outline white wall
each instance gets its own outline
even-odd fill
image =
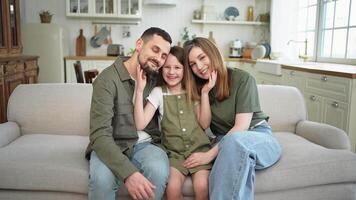
[[[130,25],[131,37],[127,38],[122,38],[122,27],[125,25],[111,25],[112,29],[112,37],[113,43],[123,44],[125,48],[125,52],[134,47],[135,40],[141,35],[144,30],[152,26],[161,27],[170,33],[174,44],[180,41],[183,27],[188,27],[191,33],[199,36],[208,37],[209,31],[213,31],[215,39],[219,47],[224,54],[228,55],[230,42],[235,39],[239,39],[245,42],[248,41],[260,42],[263,40],[269,40],[269,28],[265,26],[229,25],[205,25],[203,29],[201,24],[191,24],[192,17],[194,9],[200,9],[204,0],[177,0],[177,5],[174,7],[164,7],[150,6],[143,4],[142,20],[139,25]],[[107,44],[96,49],[92,48],[89,44],[90,37],[94,35],[94,26],[90,19],[72,18],[65,17],[65,0],[20,0],[21,13],[21,23],[41,23],[38,14],[41,10],[50,10],[54,15],[52,19],[52,23],[60,24],[68,30],[68,36],[69,55],[75,55],[75,40],[79,33],[80,28],[84,29],[84,34],[87,40],[87,55],[106,55]],[[240,12],[239,20],[245,20],[247,8],[250,4],[255,7],[255,18],[259,13],[263,13],[269,11],[269,0],[205,0],[205,5],[210,5],[213,10],[211,18],[222,17],[225,9],[229,6],[234,6],[238,8]]]

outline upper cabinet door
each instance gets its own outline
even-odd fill
[[[8,30],[7,27],[8,27],[7,23],[7,19],[6,14],[7,10],[6,1],[1,1],[0,4],[0,40],[0,54],[7,54],[8,52],[8,41],[7,37],[8,33],[7,34]]]
[[[21,34],[20,31],[20,19],[19,10],[20,12],[19,5],[19,0],[9,0],[8,8],[9,16],[9,23],[10,27],[9,31],[10,31],[8,39],[9,41],[9,45],[10,49],[9,50],[10,52],[8,53],[17,54],[22,52]]]
[[[119,6],[119,15],[120,17],[135,18],[139,18],[141,17],[142,9],[142,0],[119,0],[120,5]]]
[[[91,16],[92,11],[92,7],[90,3],[91,0],[66,0],[66,6],[67,16]]]
[[[100,17],[116,17],[117,15],[117,0],[94,0],[94,11],[93,16]]]
[[[140,19],[142,15],[141,16],[142,10],[142,0],[66,0],[66,15],[70,17],[80,17],[103,18],[109,18],[113,19],[117,18],[126,19]]]

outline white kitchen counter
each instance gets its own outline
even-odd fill
[[[356,66],[354,65],[336,64],[332,63],[328,63],[306,62],[300,62],[296,61],[296,62],[277,60],[272,60],[264,59],[258,60],[246,59],[226,58],[225,61],[230,62],[243,62],[252,63],[263,62],[271,64],[278,64],[284,69],[289,69],[299,71],[305,71],[305,72],[321,74],[330,75],[349,78],[356,79]]]

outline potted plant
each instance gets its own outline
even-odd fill
[[[51,13],[47,10],[44,10],[39,13],[41,21],[41,23],[50,23],[52,18],[53,14]]]
[[[181,34],[181,42],[178,43],[178,46],[184,45],[184,44],[186,41],[194,39],[196,36],[196,34],[190,35],[189,31],[187,27],[185,27],[184,26],[183,31]]]

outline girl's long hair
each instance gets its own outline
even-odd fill
[[[188,66],[189,70],[191,74],[193,73],[191,68],[189,65],[189,54],[193,47],[199,47],[208,57],[210,61],[210,65],[211,69],[217,71],[217,78],[215,87],[216,89],[216,98],[220,101],[226,99],[229,95],[230,82],[227,69],[223,61],[223,57],[216,45],[207,39],[202,37],[198,37],[188,41],[184,45],[184,50],[185,58],[184,65]],[[200,78],[194,74],[194,77],[196,81],[198,92],[200,95],[201,89],[208,80],[205,80]]]

